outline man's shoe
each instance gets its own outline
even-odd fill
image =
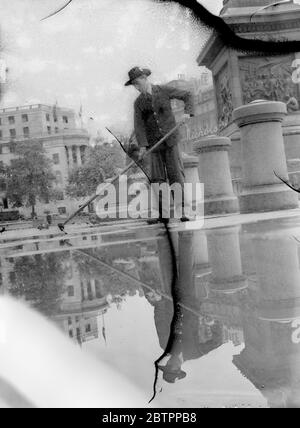
[[[166,225],[169,224],[170,219],[168,218],[159,218],[159,222],[160,222]]]
[[[180,221],[183,222],[187,222],[191,220],[191,219],[186,216],[182,216],[184,217],[181,217]]]
[[[148,219],[147,222],[148,225],[154,225],[159,223],[159,219]]]

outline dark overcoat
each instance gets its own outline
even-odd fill
[[[155,120],[153,122],[153,114],[151,118],[146,110],[146,98],[144,94],[140,94],[134,104],[134,122],[135,134],[139,147],[151,147],[162,137],[167,134],[170,130],[176,126],[175,116],[172,110],[171,101],[173,99],[177,99],[183,101],[185,105],[185,113],[193,115],[194,113],[194,107],[193,96],[191,92],[166,85],[152,85],[152,107]],[[173,146],[179,142],[179,132],[178,130],[166,140],[166,144],[170,147]]]

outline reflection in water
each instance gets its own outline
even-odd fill
[[[270,407],[299,407],[300,401],[299,353],[300,339],[300,296],[299,239],[296,228],[281,221],[196,231],[172,232],[178,273],[175,279],[170,245],[164,231],[153,228],[123,231],[122,235],[113,229],[109,232],[79,234],[64,240],[51,238],[48,242],[34,240],[26,242],[0,244],[1,270],[1,290],[27,302],[51,319],[77,344],[107,343],[107,349],[111,347],[109,337],[122,337],[122,331],[113,330],[107,319],[113,307],[118,308],[121,315],[125,306],[133,299],[146,302],[153,312],[153,327],[159,348],[153,350],[153,355],[163,353],[163,357],[159,362],[159,396],[170,393],[169,384],[183,397],[189,389],[196,398],[202,386],[195,382],[200,373],[208,389],[215,383],[215,378],[225,376],[226,370],[221,359],[225,344],[232,344],[230,360],[232,370],[236,370],[225,386],[230,391],[230,382],[238,384],[234,398],[240,405],[239,388],[244,388],[247,394],[247,401],[263,403],[265,398]],[[214,375],[203,372],[206,362],[220,357]],[[131,354],[136,351],[123,344],[122,359],[130,365]],[[131,368],[134,379],[136,369],[145,370],[142,362],[140,367]],[[220,403],[229,403],[224,392]],[[145,354],[149,338],[145,335]],[[143,327],[145,319],[138,318]],[[175,404],[170,397],[170,406]],[[123,318],[124,325],[129,321]]]

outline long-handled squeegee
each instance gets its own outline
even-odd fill
[[[92,202],[100,196],[98,193],[97,193],[88,200],[77,210],[69,217],[62,223],[58,224],[59,229],[63,232],[66,225],[84,209]],[[161,145],[164,141],[174,133],[180,126],[184,124],[184,122],[179,123],[173,128],[162,138],[153,146],[148,150],[145,153],[141,158],[140,161],[142,160]],[[119,174],[110,179],[106,186],[101,189],[102,192],[106,190],[109,186],[118,180],[120,176],[127,172],[131,167],[135,165],[135,161],[131,161]]]

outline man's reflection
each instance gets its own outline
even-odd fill
[[[197,298],[195,286],[195,273],[194,232],[180,232],[178,238],[178,272],[173,271],[173,275],[177,275],[172,285],[172,275],[165,273],[162,277],[170,279],[161,286],[157,284],[154,290],[144,289],[145,297],[154,308],[154,318],[160,346],[164,351],[164,358],[159,362],[158,367],[162,373],[163,379],[170,384],[185,378],[187,374],[182,367],[184,362],[202,357],[222,345],[222,324],[201,312],[201,303]],[[166,270],[174,267],[170,262],[170,252],[167,245],[162,244],[158,245],[158,258],[168,262],[160,266]],[[164,298],[161,294],[162,288],[169,293]]]

